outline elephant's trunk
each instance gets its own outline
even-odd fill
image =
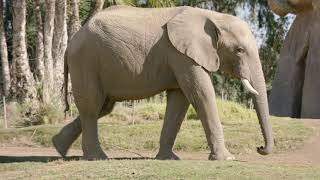
[[[259,63],[254,66],[256,68],[250,67],[251,75],[251,85],[252,83],[254,89],[259,93],[257,94],[253,94],[253,99],[255,108],[259,121],[263,137],[264,137],[265,146],[263,147],[258,147],[257,152],[263,155],[266,155],[270,153],[271,153],[274,143],[272,132],[272,128],[269,119],[269,110],[267,96],[265,81],[260,61],[257,62]]]
[[[284,16],[288,14],[289,13],[295,12],[294,11],[294,10],[289,4],[287,0],[268,0],[268,3],[270,7],[274,12],[280,16]]]
[[[270,7],[274,12],[280,16],[284,16],[288,14],[289,13],[297,14],[303,11],[312,9],[312,6],[316,7],[315,6],[316,4],[314,0],[268,0],[268,3]],[[315,0],[317,1],[319,0]]]

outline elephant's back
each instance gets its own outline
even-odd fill
[[[160,9],[144,8],[136,8],[123,6],[110,8],[98,13],[92,18],[89,21],[83,28],[85,33],[81,36],[82,41],[76,44],[83,44],[85,50],[80,52],[84,54],[90,54],[95,55],[89,52],[99,52],[100,62],[106,69],[111,66],[114,67],[119,67],[119,71],[127,71],[125,73],[138,75],[143,73],[147,58],[153,47],[163,39],[163,34],[164,30],[163,25],[183,8],[166,8]],[[164,54],[156,59],[159,60],[164,59]],[[154,58],[152,61],[156,61]]]
[[[168,8],[139,8],[123,6],[115,7],[108,8],[98,13],[93,17],[89,21],[86,28],[93,33],[97,34],[108,39],[116,38],[117,39],[124,42],[133,43],[136,41],[140,42],[147,40],[156,40],[162,33],[163,27],[167,22],[184,9],[184,7]],[[150,44],[152,42],[145,42]]]
[[[129,26],[133,25],[134,21],[137,26],[138,26],[143,23],[143,24],[147,25],[147,24],[159,26],[163,26],[165,24],[173,17],[188,7],[183,7],[161,8],[141,8],[125,6],[113,6],[97,13],[94,17],[91,18],[91,22],[93,22],[97,20],[102,22],[103,23],[112,23],[125,25]]]
[[[116,7],[100,12],[89,21],[75,36],[72,40],[69,55],[70,73],[77,74],[75,73],[91,72],[95,73],[102,81],[103,88],[114,98],[120,97],[125,98],[140,98],[144,96],[152,95],[168,87],[172,88],[176,87],[176,83],[172,73],[168,67],[167,62],[167,48],[171,47],[165,34],[165,28],[162,27],[169,19],[177,13],[178,8],[171,8],[159,10],[155,9],[144,9],[124,7]],[[154,16],[154,18],[150,18],[147,14]],[[148,92],[141,90],[146,88]]]

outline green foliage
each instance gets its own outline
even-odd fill
[[[165,104],[153,103],[149,103],[145,104],[138,105],[137,109],[136,107],[137,112],[140,112],[141,116],[143,119],[152,120],[156,120],[163,119],[164,117],[166,106]]]
[[[34,1],[32,0],[28,0],[27,3],[27,13],[26,22],[27,20],[26,29],[27,48],[27,49],[29,61],[31,66],[31,69],[34,70],[35,64],[35,60],[36,42],[36,32],[35,28],[34,9]]]
[[[37,113],[38,118],[39,116],[40,122],[42,122],[44,124],[56,124],[61,122],[64,120],[63,111],[62,107],[57,105],[53,103],[49,103],[51,104],[41,104],[41,105],[38,112]]]
[[[279,18],[275,18],[274,14],[266,7],[262,8],[260,8],[259,14],[258,19],[259,17],[260,27],[264,24],[267,30],[266,35],[266,42],[260,48],[260,57],[262,62],[262,66],[265,76],[267,87],[269,92],[272,88],[272,82],[274,78],[276,71],[277,61],[279,58],[279,56],[283,41],[287,32],[288,28],[288,18],[286,17]]]
[[[90,14],[91,4],[91,0],[80,0],[79,7],[79,16],[81,24],[84,25],[85,22]]]
[[[23,103],[10,102],[7,106],[7,118],[9,122],[10,127],[25,127],[34,125],[47,124],[56,124],[62,122],[64,119],[63,108],[59,101],[58,99],[54,100],[48,104],[40,103],[42,104],[37,104],[37,102],[30,100],[26,101]]]
[[[190,106],[187,112],[186,117],[187,120],[192,120],[199,119],[197,113],[193,107],[191,106]]]
[[[149,7],[156,8],[167,7],[171,7],[175,6],[175,1],[171,0],[147,0],[146,2],[146,6]]]

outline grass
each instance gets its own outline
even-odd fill
[[[10,163],[1,165],[0,170],[1,176],[7,179],[256,179],[318,179],[320,176],[320,167],[314,167],[299,165],[274,165],[262,163],[229,162],[193,161],[180,161],[132,160],[113,160],[109,161],[97,161],[93,162],[83,161],[69,161],[71,162],[56,161],[48,163],[33,163],[29,162],[21,163]]]
[[[86,161],[65,161],[60,160],[43,163],[39,162],[0,163],[0,176],[9,179],[316,179],[320,177],[320,167],[295,164],[283,164],[268,162],[242,162],[236,161],[232,162],[220,161],[196,161],[192,160],[178,161],[134,160]],[[118,150],[119,146],[136,152],[147,151],[156,151],[159,146],[159,137],[165,110],[165,104],[153,103],[142,103],[130,108],[119,104],[111,114],[100,120],[99,129],[100,141],[103,147],[108,150]],[[240,104],[218,100],[219,112],[224,129],[226,145],[233,154],[250,154],[255,152],[256,146],[263,144],[262,137],[256,115],[253,111],[245,108]],[[52,147],[51,137],[59,131],[63,125],[57,124],[55,125],[48,125],[34,126],[23,128],[0,130],[0,143],[3,147],[7,145],[41,147]],[[283,152],[297,148],[310,136],[313,130],[307,127],[300,121],[287,118],[281,118],[271,117],[276,143],[275,153]],[[187,119],[183,124],[175,145],[175,150],[188,152],[203,151],[208,151],[203,129],[194,109],[190,108],[187,115]],[[74,143],[73,148],[80,148],[80,138]]]
[[[100,141],[103,147],[108,150],[116,150],[119,146],[123,148],[138,151],[156,151],[159,147],[159,140],[162,122],[158,120],[163,118],[165,109],[165,104],[149,103],[137,104],[134,109],[129,108],[119,105],[111,115],[100,120],[99,129],[99,135]],[[227,146],[232,153],[236,154],[251,153],[255,152],[256,146],[263,145],[262,137],[256,115],[253,111],[245,108],[241,105],[231,102],[218,100],[219,112],[224,128],[224,132]],[[40,147],[52,147],[51,141],[51,137],[58,132],[62,125],[46,125],[15,129],[3,130],[0,131],[0,144],[7,144],[24,145]],[[276,143],[275,153],[294,149],[300,145],[313,131],[309,128],[305,127],[302,122],[290,119],[271,117]],[[175,150],[180,151],[206,151],[208,149],[203,129],[199,120],[193,118],[197,118],[194,110],[190,108],[187,115],[187,119],[183,124],[175,145]],[[80,148],[80,137],[73,146],[73,148]]]

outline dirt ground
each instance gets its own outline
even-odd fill
[[[260,161],[262,160],[268,162],[283,164],[301,164],[320,165],[320,120],[318,119],[305,119],[303,120],[305,124],[305,125],[314,128],[314,134],[307,140],[303,146],[298,149],[297,150],[285,153],[268,155],[269,156],[261,156],[257,154],[255,155],[240,156],[238,159],[244,161]]]
[[[320,120],[305,119],[303,120],[306,125],[315,129],[314,133],[311,138],[307,140],[303,146],[298,149],[294,151],[280,154],[273,154],[266,156],[262,156],[258,154],[242,155],[236,156],[237,161],[248,162],[262,162],[276,164],[291,164],[320,165]],[[0,147],[0,155],[1,159],[9,159],[20,161],[41,161],[61,159],[58,154],[54,149],[50,148],[41,148],[19,147]],[[107,151],[108,157],[112,159],[150,159],[156,155],[156,152],[129,152],[121,149],[118,151]],[[184,160],[207,160],[208,152],[177,152],[180,158]],[[68,154],[71,158],[81,158],[82,152],[79,150],[70,150]]]

